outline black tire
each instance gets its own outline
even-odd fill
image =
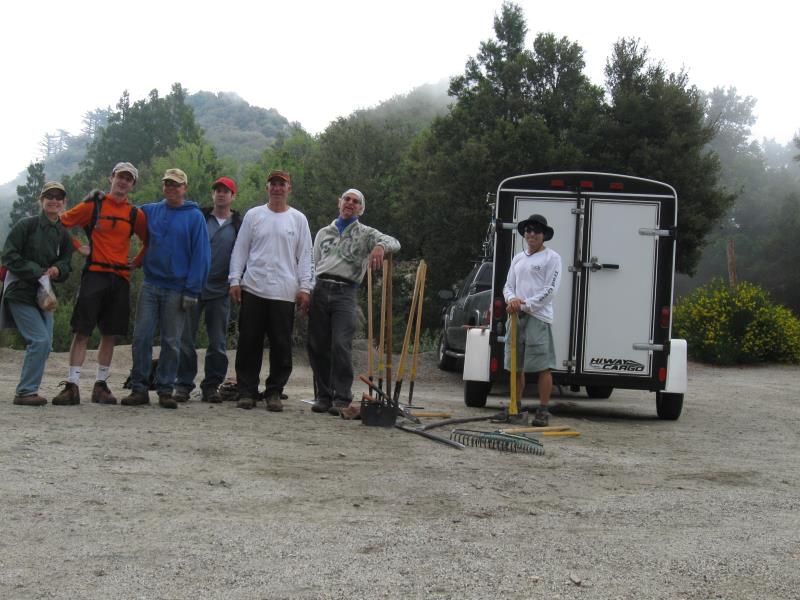
[[[438,368],[445,371],[456,371],[458,367],[458,359],[454,357],[447,355],[446,352],[448,350],[444,333],[443,331],[440,336],[438,347]]]
[[[480,408],[485,406],[489,392],[491,388],[491,382],[475,381],[464,381],[464,400],[466,406]]]
[[[586,386],[586,393],[589,398],[606,399],[610,397],[612,393],[614,388],[611,386]]]
[[[680,394],[661,392],[656,392],[656,402],[657,414],[660,419],[667,420],[676,420],[681,416],[684,395]]]

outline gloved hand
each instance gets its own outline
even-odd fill
[[[84,201],[98,201],[103,199],[105,195],[103,191],[98,189],[94,189],[87,194],[84,198]]]
[[[198,302],[198,298],[185,295],[181,295],[181,307],[184,311],[188,311],[192,309],[196,306]]]

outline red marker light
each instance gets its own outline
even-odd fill
[[[594,183],[595,182],[586,180],[584,181],[580,181],[580,187],[584,189],[593,189],[594,187]]]
[[[497,358],[493,357],[490,362],[490,372],[493,373],[497,373],[498,367],[498,363]]]
[[[669,327],[670,319],[670,309],[668,306],[664,306],[661,310],[659,322],[661,328],[665,329]]]
[[[625,188],[622,182],[611,182],[609,186],[611,190],[621,191]]]
[[[667,373],[666,372],[666,368],[664,367],[660,367],[658,373],[658,380],[661,382],[665,382]]]
[[[554,179],[550,181],[550,186],[554,188],[561,188],[565,187],[565,181],[562,179]]]

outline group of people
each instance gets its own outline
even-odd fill
[[[41,215],[22,219],[10,230],[1,259],[6,272],[2,302],[3,325],[16,327],[28,346],[13,404],[42,407],[48,400],[38,393],[53,338],[53,311],[40,302],[40,290],[69,277],[72,252],[82,245],[69,235],[70,228],[83,227],[87,236],[86,260],[71,320],[73,335],[69,356],[69,369],[61,391],[51,400],[54,405],[80,404],[80,378],[91,333],[97,328],[100,334],[95,381],[90,401],[100,404],[118,404],[107,384],[117,336],[127,335],[130,319],[130,278],[132,270],[141,266],[144,275],[135,312],[129,394],[118,401],[125,406],[147,405],[152,380],[161,407],[173,409],[189,399],[198,370],[196,346],[201,314],[205,315],[208,345],[200,388],[203,402],[220,403],[219,388],[228,374],[227,337],[231,300],[239,305],[239,334],[235,362],[238,408],[250,409],[263,397],[270,412],[283,411],[282,396],[292,370],[292,333],[296,312],[308,314],[308,350],[314,375],[314,411],[335,414],[352,402],[353,371],[350,352],[356,328],[356,292],[368,268],[380,269],[385,255],[400,250],[399,241],[359,222],[366,206],[364,194],[353,187],[338,197],[338,218],[318,232],[313,243],[306,216],[288,203],[292,188],[290,173],[273,169],[267,176],[267,203],[248,210],[243,219],[232,207],[237,191],[236,182],[225,176],[212,183],[212,207],[203,208],[187,198],[188,177],[180,168],[167,169],[162,179],[163,199],[137,208],[128,201],[140,174],[130,162],[119,162],[111,172],[109,193],[95,192],[66,212],[66,189],[58,182],[46,182],[40,194]],[[269,344],[269,372],[263,393],[258,391],[265,337]],[[157,362],[152,360],[155,331],[159,330],[161,350]],[[130,259],[131,239],[135,234],[141,241],[140,251]]]

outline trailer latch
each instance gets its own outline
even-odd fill
[[[601,263],[599,262],[597,257],[592,257],[588,263],[581,263],[582,268],[590,268],[591,271],[597,271],[603,269],[617,270],[620,268],[619,264]]]

